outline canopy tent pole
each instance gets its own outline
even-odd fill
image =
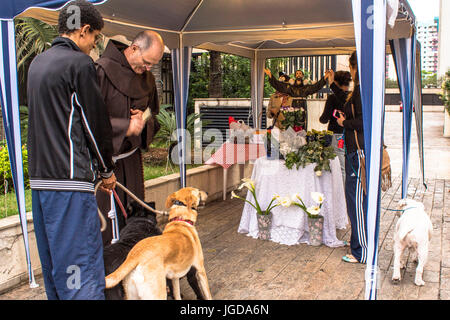
[[[20,121],[18,91],[17,68],[14,20],[0,20],[0,45],[1,49],[0,53],[2,62],[0,66],[0,83],[1,87],[0,98],[4,126],[7,143],[13,182],[19,211],[19,215],[26,254],[29,282],[31,288],[39,287],[35,281],[30,255],[27,221],[25,202],[25,194],[23,170],[22,147],[20,127]]]
[[[424,161],[423,135],[423,113],[422,96],[422,92],[421,61],[421,53],[420,42],[416,40],[416,53],[415,76],[414,84],[413,107],[413,111],[415,115],[416,127],[420,165],[420,167],[422,178],[422,182],[426,191],[427,187],[425,182]]]
[[[365,277],[366,283],[365,298],[369,300],[376,300],[378,279],[378,241],[380,210],[380,176],[384,119],[385,52],[386,30],[386,0],[352,0],[356,44],[359,70],[364,132],[366,167],[367,198],[366,217],[367,247],[366,272]]]
[[[396,68],[398,81],[403,105],[403,110],[402,114],[403,122],[403,154],[402,177],[402,199],[407,197],[408,176],[411,134],[412,117],[415,87],[414,83],[416,75],[416,68],[415,64],[416,54],[416,38],[414,33],[411,38],[406,38],[390,40],[390,45]]]
[[[191,63],[192,47],[183,47],[183,39],[180,33],[179,48],[171,50],[172,62],[174,97],[174,108],[177,126],[178,158],[180,170],[180,184],[181,188],[186,187],[186,147],[191,147],[186,145],[187,132],[186,131],[186,121],[187,105],[189,85],[189,79]]]
[[[264,74],[265,58],[261,57],[258,50],[255,50],[254,56],[251,60],[251,101],[252,105],[251,105],[253,117],[253,127],[259,129],[261,128],[262,124],[262,116],[264,93]]]

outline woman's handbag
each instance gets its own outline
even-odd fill
[[[392,188],[391,173],[390,158],[385,145],[383,145],[383,150],[381,168],[381,188],[383,192],[387,191],[391,186]],[[358,139],[357,132],[358,131],[354,130],[356,144],[358,149],[358,154],[361,170],[360,178],[364,193],[367,194],[366,187],[366,179],[365,160],[365,156],[361,150],[359,144]],[[352,113],[355,118],[354,107],[352,102]]]

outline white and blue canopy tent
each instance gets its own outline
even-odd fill
[[[130,39],[142,30],[151,29],[160,33],[172,54],[177,125],[178,129],[181,186],[186,186],[185,155],[185,139],[184,134],[190,65],[190,53],[193,47],[209,50],[214,50],[246,57],[251,60],[252,87],[251,96],[255,127],[260,127],[262,110],[265,58],[278,57],[339,54],[349,54],[356,48],[358,52],[360,74],[364,75],[361,85],[365,131],[369,204],[367,209],[370,256],[368,260],[367,299],[376,299],[376,277],[380,192],[380,159],[384,118],[384,82],[385,54],[389,40],[400,39],[410,39],[414,33],[414,16],[406,0],[281,0],[228,0],[109,0],[105,1],[90,1],[96,3],[105,20],[104,34],[108,36],[123,35]],[[4,0],[0,12],[0,18],[9,28],[2,31],[2,41],[14,44],[13,18],[18,15],[34,17],[53,24],[57,22],[58,12],[54,10],[70,1],[23,1]],[[14,59],[10,59],[1,71],[2,81],[2,109],[4,113],[5,128],[9,128],[18,118],[17,87]],[[20,140],[7,139],[11,150],[20,150]],[[416,87],[407,89],[413,91],[415,104],[420,102],[421,89]],[[18,176],[16,185],[23,185],[23,176]],[[23,207],[23,196],[18,196],[19,208]],[[412,82],[401,82],[400,85],[410,86]],[[21,218],[24,222],[25,214],[21,208]],[[14,170],[20,171],[22,167],[17,165]],[[402,177],[407,180],[407,170]],[[22,224],[26,235],[26,225]],[[408,107],[404,100],[404,108]]]

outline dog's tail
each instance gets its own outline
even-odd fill
[[[135,269],[139,262],[137,258],[133,256],[129,256],[114,272],[108,275],[105,279],[105,285],[106,289],[108,289],[114,287],[118,284],[134,269]]]
[[[398,232],[399,239],[404,240],[407,235],[414,229],[413,226],[412,226],[408,224],[401,224],[399,229]]]

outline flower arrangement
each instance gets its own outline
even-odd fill
[[[298,109],[291,107],[282,107],[281,110],[285,119],[281,122],[282,126],[286,129],[290,127],[296,132],[303,130],[306,126],[306,111],[302,108]]]
[[[304,167],[309,164],[316,163],[314,170],[317,176],[321,176],[323,171],[331,171],[329,160],[337,157],[332,146],[331,147],[332,135],[332,131],[319,131],[314,130],[307,132],[306,137],[307,144],[301,146],[297,152],[291,152],[285,155],[285,164],[288,169],[292,169],[295,164],[297,169],[301,166]]]
[[[322,216],[320,214],[321,209],[324,199],[324,194],[317,192],[311,192],[311,197],[316,204],[307,208],[299,194],[294,194],[289,197],[284,197],[276,196],[280,204],[284,207],[289,207],[293,205],[300,207],[308,216],[309,218],[316,219]]]
[[[243,198],[237,195],[236,195],[234,191],[231,192],[231,198],[237,198],[245,201],[255,208],[256,211],[258,215],[269,215],[272,209],[280,205],[280,203],[278,202],[274,203],[277,198],[275,195],[271,200],[271,201],[265,210],[262,210],[260,205],[257,199],[255,189],[255,182],[250,179],[245,178],[241,180],[244,182],[238,187],[238,190],[242,190],[244,187],[248,189],[251,193],[253,196],[254,200],[254,204],[246,199]]]

